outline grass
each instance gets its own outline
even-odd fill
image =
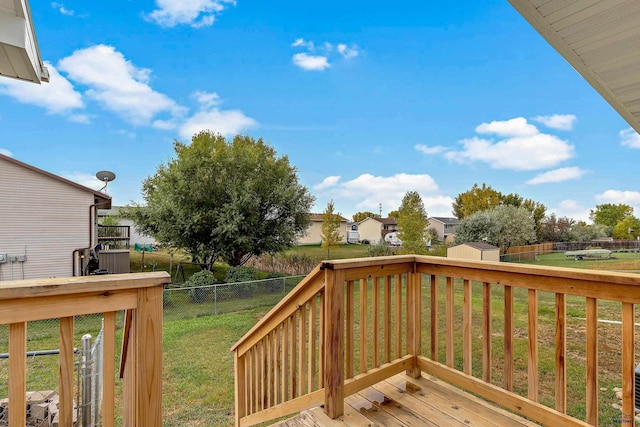
[[[369,245],[361,244],[341,244],[336,248],[332,248],[327,254],[327,248],[322,248],[321,245],[304,245],[296,246],[284,252],[284,256],[299,255],[311,258],[318,263],[323,260],[332,259],[342,259],[366,257]]]

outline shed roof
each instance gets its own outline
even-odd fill
[[[0,154],[0,161],[11,163],[29,170],[43,175],[51,179],[61,182],[65,184],[93,194],[95,203],[100,203],[103,208],[107,209],[111,208],[111,197],[101,192],[82,185],[69,180],[36,167],[7,156]]]
[[[454,247],[466,245],[476,249],[484,251],[485,250],[499,250],[499,248],[493,245],[489,244],[485,242],[467,242],[462,244],[454,246]]]
[[[640,37],[640,1],[616,0],[599,1],[535,0],[508,0],[518,11],[605,99],[639,134],[640,132],[640,55],[639,43]]]

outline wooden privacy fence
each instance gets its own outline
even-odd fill
[[[426,372],[545,425],[598,425],[598,300],[606,300],[621,303],[621,347],[622,424],[633,423],[634,369],[634,304],[640,303],[640,278],[636,275],[476,261],[467,261],[425,256],[399,256],[323,262],[234,346],[235,360],[236,426],[252,425],[321,405],[329,416],[336,417],[343,413],[344,398],[403,371],[415,378]],[[586,365],[584,397],[587,412],[583,420],[567,415],[567,298],[584,297],[586,323],[585,334],[569,344],[584,347]],[[555,403],[548,406],[540,403],[540,312],[552,312],[553,384]],[[525,339],[526,343],[526,392],[514,388],[515,343]],[[527,311],[525,335],[516,328],[514,297],[523,294]],[[540,294],[552,295],[553,308],[539,309]],[[479,330],[481,342],[473,335]],[[479,365],[474,367],[474,354]],[[501,342],[500,351],[494,349]]]
[[[27,322],[59,318],[59,426],[73,426],[74,396],[73,390],[74,376],[74,316],[104,313],[104,336],[102,426],[109,427],[114,425],[115,414],[116,338],[116,312],[126,310],[126,315],[121,361],[121,372],[124,376],[123,387],[123,425],[141,427],[162,425],[161,403],[162,399],[162,297],[163,285],[170,282],[169,274],[163,272],[149,273],[91,276],[0,282],[0,324],[9,324],[9,387],[8,406],[10,427],[25,427],[26,421]]]

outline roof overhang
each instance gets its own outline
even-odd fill
[[[0,0],[0,75],[27,81],[38,83],[49,81],[49,74],[41,59],[34,26],[29,5],[27,0]]]
[[[518,11],[615,109],[631,126],[636,132],[640,133],[640,0],[581,0],[577,1],[555,0],[508,0]]]

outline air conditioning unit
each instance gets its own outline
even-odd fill
[[[638,365],[635,370],[635,376],[634,380],[635,384],[634,403],[635,408],[636,412],[640,412],[640,365]]]

